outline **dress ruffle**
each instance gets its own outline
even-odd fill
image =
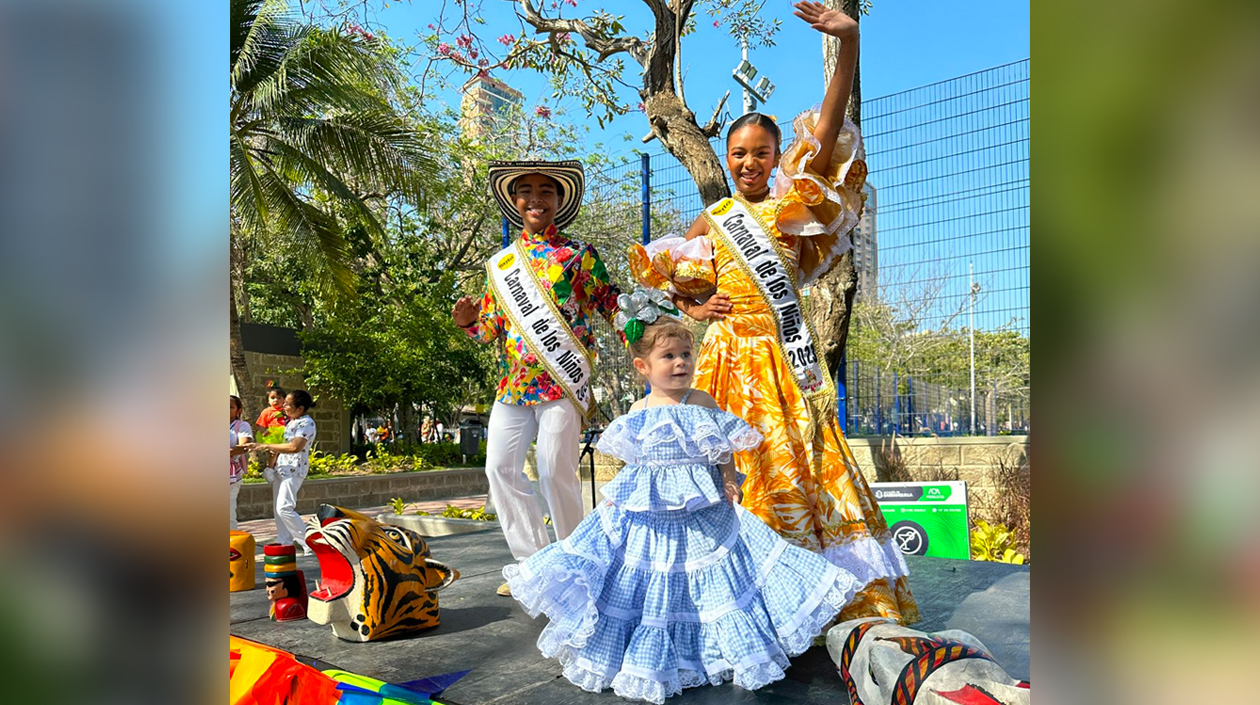
[[[615,505],[627,511],[663,511],[692,510],[710,506],[727,500],[722,489],[720,474],[716,466],[711,464],[689,464],[665,466],[628,466],[601,489],[602,494]],[[737,472],[738,481],[742,484],[744,476]]]
[[[862,192],[867,173],[864,150],[858,128],[847,118],[841,127],[829,165],[811,163],[822,147],[813,133],[820,115],[816,108],[800,114],[793,122],[795,139],[783,152],[772,193],[774,198],[783,200],[776,218],[777,228],[784,234],[802,236],[798,264],[799,286],[807,286],[829,271],[851,244],[847,234],[858,224],[864,203]]]
[[[684,688],[733,680],[739,686],[753,690],[783,677],[789,658],[801,654],[862,586],[858,578],[812,553],[786,544],[765,524],[744,509],[725,504],[691,512],[630,512],[606,502],[565,540],[549,546],[523,562],[503,568],[512,593],[533,617],[543,612],[551,621],[537,640],[543,655],[560,660],[566,679],[594,693],[610,687],[620,696],[660,703]]]
[[[629,247],[628,254],[631,273],[634,278],[645,286],[698,299],[706,297],[715,290],[716,274],[712,264],[713,256],[712,242],[707,238],[699,237],[689,240],[676,234],[654,240],[646,245],[634,244]]]
[[[890,585],[899,577],[908,576],[908,569],[903,555],[890,537],[880,541],[867,535],[856,540],[830,546],[824,549],[822,555],[832,564],[854,575],[864,586],[882,578],[887,579]]]
[[[656,465],[696,462],[722,464],[730,461],[734,453],[756,448],[761,443],[761,435],[740,418],[723,411],[692,405],[676,405],[646,408],[617,418],[602,433],[597,447],[602,452],[632,464],[648,458]]]

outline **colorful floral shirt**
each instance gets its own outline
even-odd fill
[[[569,239],[551,225],[541,234],[522,233],[520,243],[540,281],[552,294],[562,315],[578,340],[590,350],[596,350],[592,314],[597,313],[611,323],[618,310],[617,299],[621,292],[609,279],[605,266],[593,246]],[[542,364],[529,350],[527,344],[495,301],[492,288],[487,284],[478,321],[466,329],[471,337],[483,343],[500,341],[500,365],[502,375],[497,388],[496,400],[505,404],[530,405],[557,400],[563,397],[563,389],[550,375]]]

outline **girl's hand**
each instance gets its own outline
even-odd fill
[[[466,296],[459,299],[454,306],[452,313],[452,317],[457,326],[464,328],[471,326],[476,320],[480,312],[480,307],[470,296]]]
[[[728,295],[717,291],[702,304],[697,304],[684,312],[691,317],[698,321],[712,320],[721,320],[733,309]]]
[[[809,23],[811,27],[825,34],[842,39],[850,39],[858,36],[858,23],[841,11],[836,9],[831,9],[820,3],[816,2],[803,1],[792,4],[795,8],[794,15]]]
[[[733,478],[724,478],[724,483],[723,490],[726,498],[734,504],[739,504],[742,500],[742,491],[739,483]]]

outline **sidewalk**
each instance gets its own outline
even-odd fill
[[[448,504],[467,509],[481,508],[485,504],[486,494],[472,496],[448,499],[408,502],[406,512],[424,511],[434,514],[440,514]],[[277,537],[274,518],[264,518],[239,523],[239,530],[252,534],[255,539],[258,555],[262,555],[262,546],[275,541]],[[356,507],[346,507],[374,518],[384,512],[393,511],[389,505],[362,508]],[[315,514],[301,514],[304,524],[314,519]]]

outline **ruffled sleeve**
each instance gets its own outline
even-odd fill
[[[677,449],[685,459],[720,464],[730,461],[733,454],[753,449],[761,443],[762,436],[742,419],[728,412],[691,405],[653,408],[625,415],[614,420],[601,435],[597,447],[601,452],[618,458],[629,464],[635,464],[656,455],[657,449]]]
[[[640,450],[637,440],[637,433],[627,421],[633,415],[625,415],[615,418],[601,434],[596,444],[597,449],[602,453],[619,459],[628,464],[636,462],[639,456]]]
[[[759,446],[763,438],[761,434],[755,430],[743,419],[726,411],[712,410],[713,415],[718,426],[725,437],[731,452],[736,453],[743,452],[754,449]]]
[[[645,286],[698,299],[708,296],[716,289],[716,274],[713,264],[713,253],[712,242],[706,237],[697,237],[690,240],[677,236],[670,236],[653,241],[646,246],[639,244],[632,245],[629,250],[630,270],[635,279]]]
[[[729,462],[734,454],[757,447],[762,436],[741,419],[728,413],[692,405],[672,405],[633,412],[614,420],[601,436],[598,446],[600,451],[626,461],[627,465],[616,477],[602,488],[602,492],[609,501],[627,511],[652,511],[691,510],[725,501],[717,465]]]
[[[811,163],[821,146],[813,134],[819,117],[818,109],[801,113],[792,123],[796,137],[783,153],[772,194],[782,202],[776,218],[776,225],[783,234],[799,236],[800,250],[798,265],[801,286],[807,286],[828,272],[851,246],[848,234],[858,223],[864,203],[863,188],[867,174],[864,150],[858,128],[846,118],[837,138],[830,164],[825,166]]]

